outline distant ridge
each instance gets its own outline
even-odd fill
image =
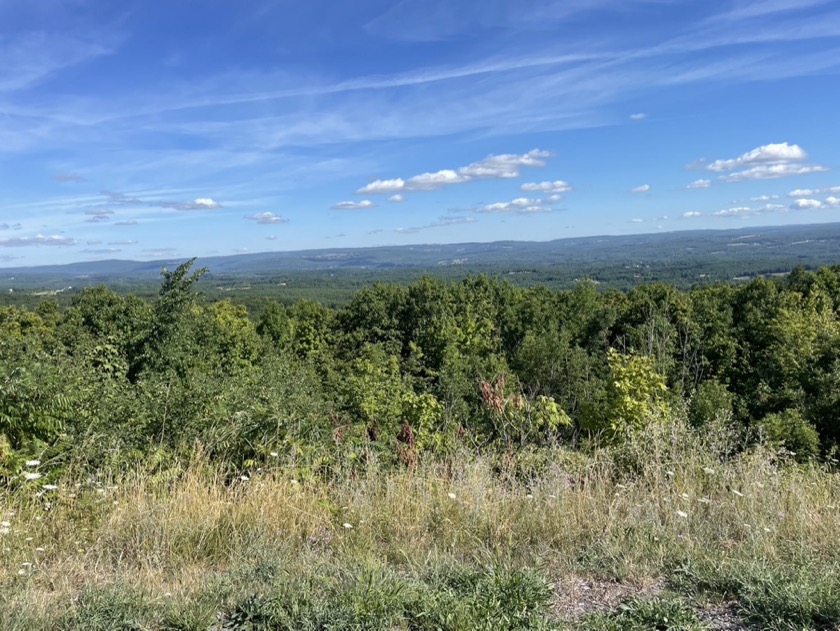
[[[758,227],[717,230],[698,230],[618,236],[600,236],[564,238],[543,242],[506,241],[483,243],[435,244],[347,248],[329,248],[297,251],[252,253],[198,258],[196,265],[206,267],[214,274],[260,275],[281,273],[285,271],[429,269],[455,265],[471,268],[490,266],[553,266],[566,264],[673,263],[700,258],[800,260],[805,265],[840,263],[840,223]],[[58,265],[0,268],[0,277],[83,278],[90,280],[157,278],[163,266],[173,268],[190,257],[149,261],[101,260]]]

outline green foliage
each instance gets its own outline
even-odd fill
[[[793,453],[798,461],[805,462],[818,456],[820,442],[818,433],[814,426],[804,419],[801,413],[795,409],[789,409],[779,413],[768,414],[757,424],[756,428],[770,447],[777,448],[784,448]]]
[[[691,424],[695,427],[700,427],[719,417],[727,417],[731,415],[733,410],[733,397],[725,385],[714,379],[710,379],[700,383],[690,400],[688,411],[688,417]]]
[[[664,377],[655,371],[654,361],[651,357],[632,354],[623,354],[611,348],[608,352],[608,360],[611,378],[609,386],[609,396],[607,412],[607,419],[609,429],[616,434],[637,431],[652,421],[663,421],[667,417],[668,408],[665,398],[667,392]]]

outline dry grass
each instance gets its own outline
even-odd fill
[[[138,592],[151,608],[168,602],[197,603],[210,592],[219,595],[214,607],[231,595],[249,592],[252,570],[270,566],[288,576],[312,577],[325,570],[375,563],[404,576],[420,576],[449,567],[475,567],[501,562],[513,567],[534,568],[551,580],[582,576],[641,583],[689,575],[688,588],[709,588],[708,576],[724,577],[717,591],[724,596],[733,576],[840,576],[840,476],[817,466],[779,466],[773,454],[758,450],[725,460],[712,432],[700,437],[679,427],[652,428],[645,437],[587,454],[559,448],[500,466],[498,459],[464,455],[447,463],[427,462],[412,470],[379,471],[373,465],[363,477],[300,484],[280,466],[251,474],[248,480],[227,480],[202,457],[166,478],[140,473],[102,482],[65,480],[40,496],[38,483],[0,495],[0,511],[10,530],[1,538],[0,576],[5,611],[0,626],[27,628],[20,620],[56,620],[85,588],[120,584]]]

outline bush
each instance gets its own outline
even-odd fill
[[[820,439],[815,427],[802,417],[801,413],[794,409],[789,409],[779,413],[768,414],[757,424],[757,428],[768,446],[775,448],[784,448],[793,453],[797,461],[804,462],[815,458],[819,453]]]

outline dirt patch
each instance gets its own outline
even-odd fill
[[[664,588],[664,580],[658,580],[645,583],[608,581],[582,577],[573,575],[556,580],[552,600],[552,608],[558,618],[564,622],[574,624],[587,614],[613,611],[622,602],[634,597],[651,598],[660,593]]]

